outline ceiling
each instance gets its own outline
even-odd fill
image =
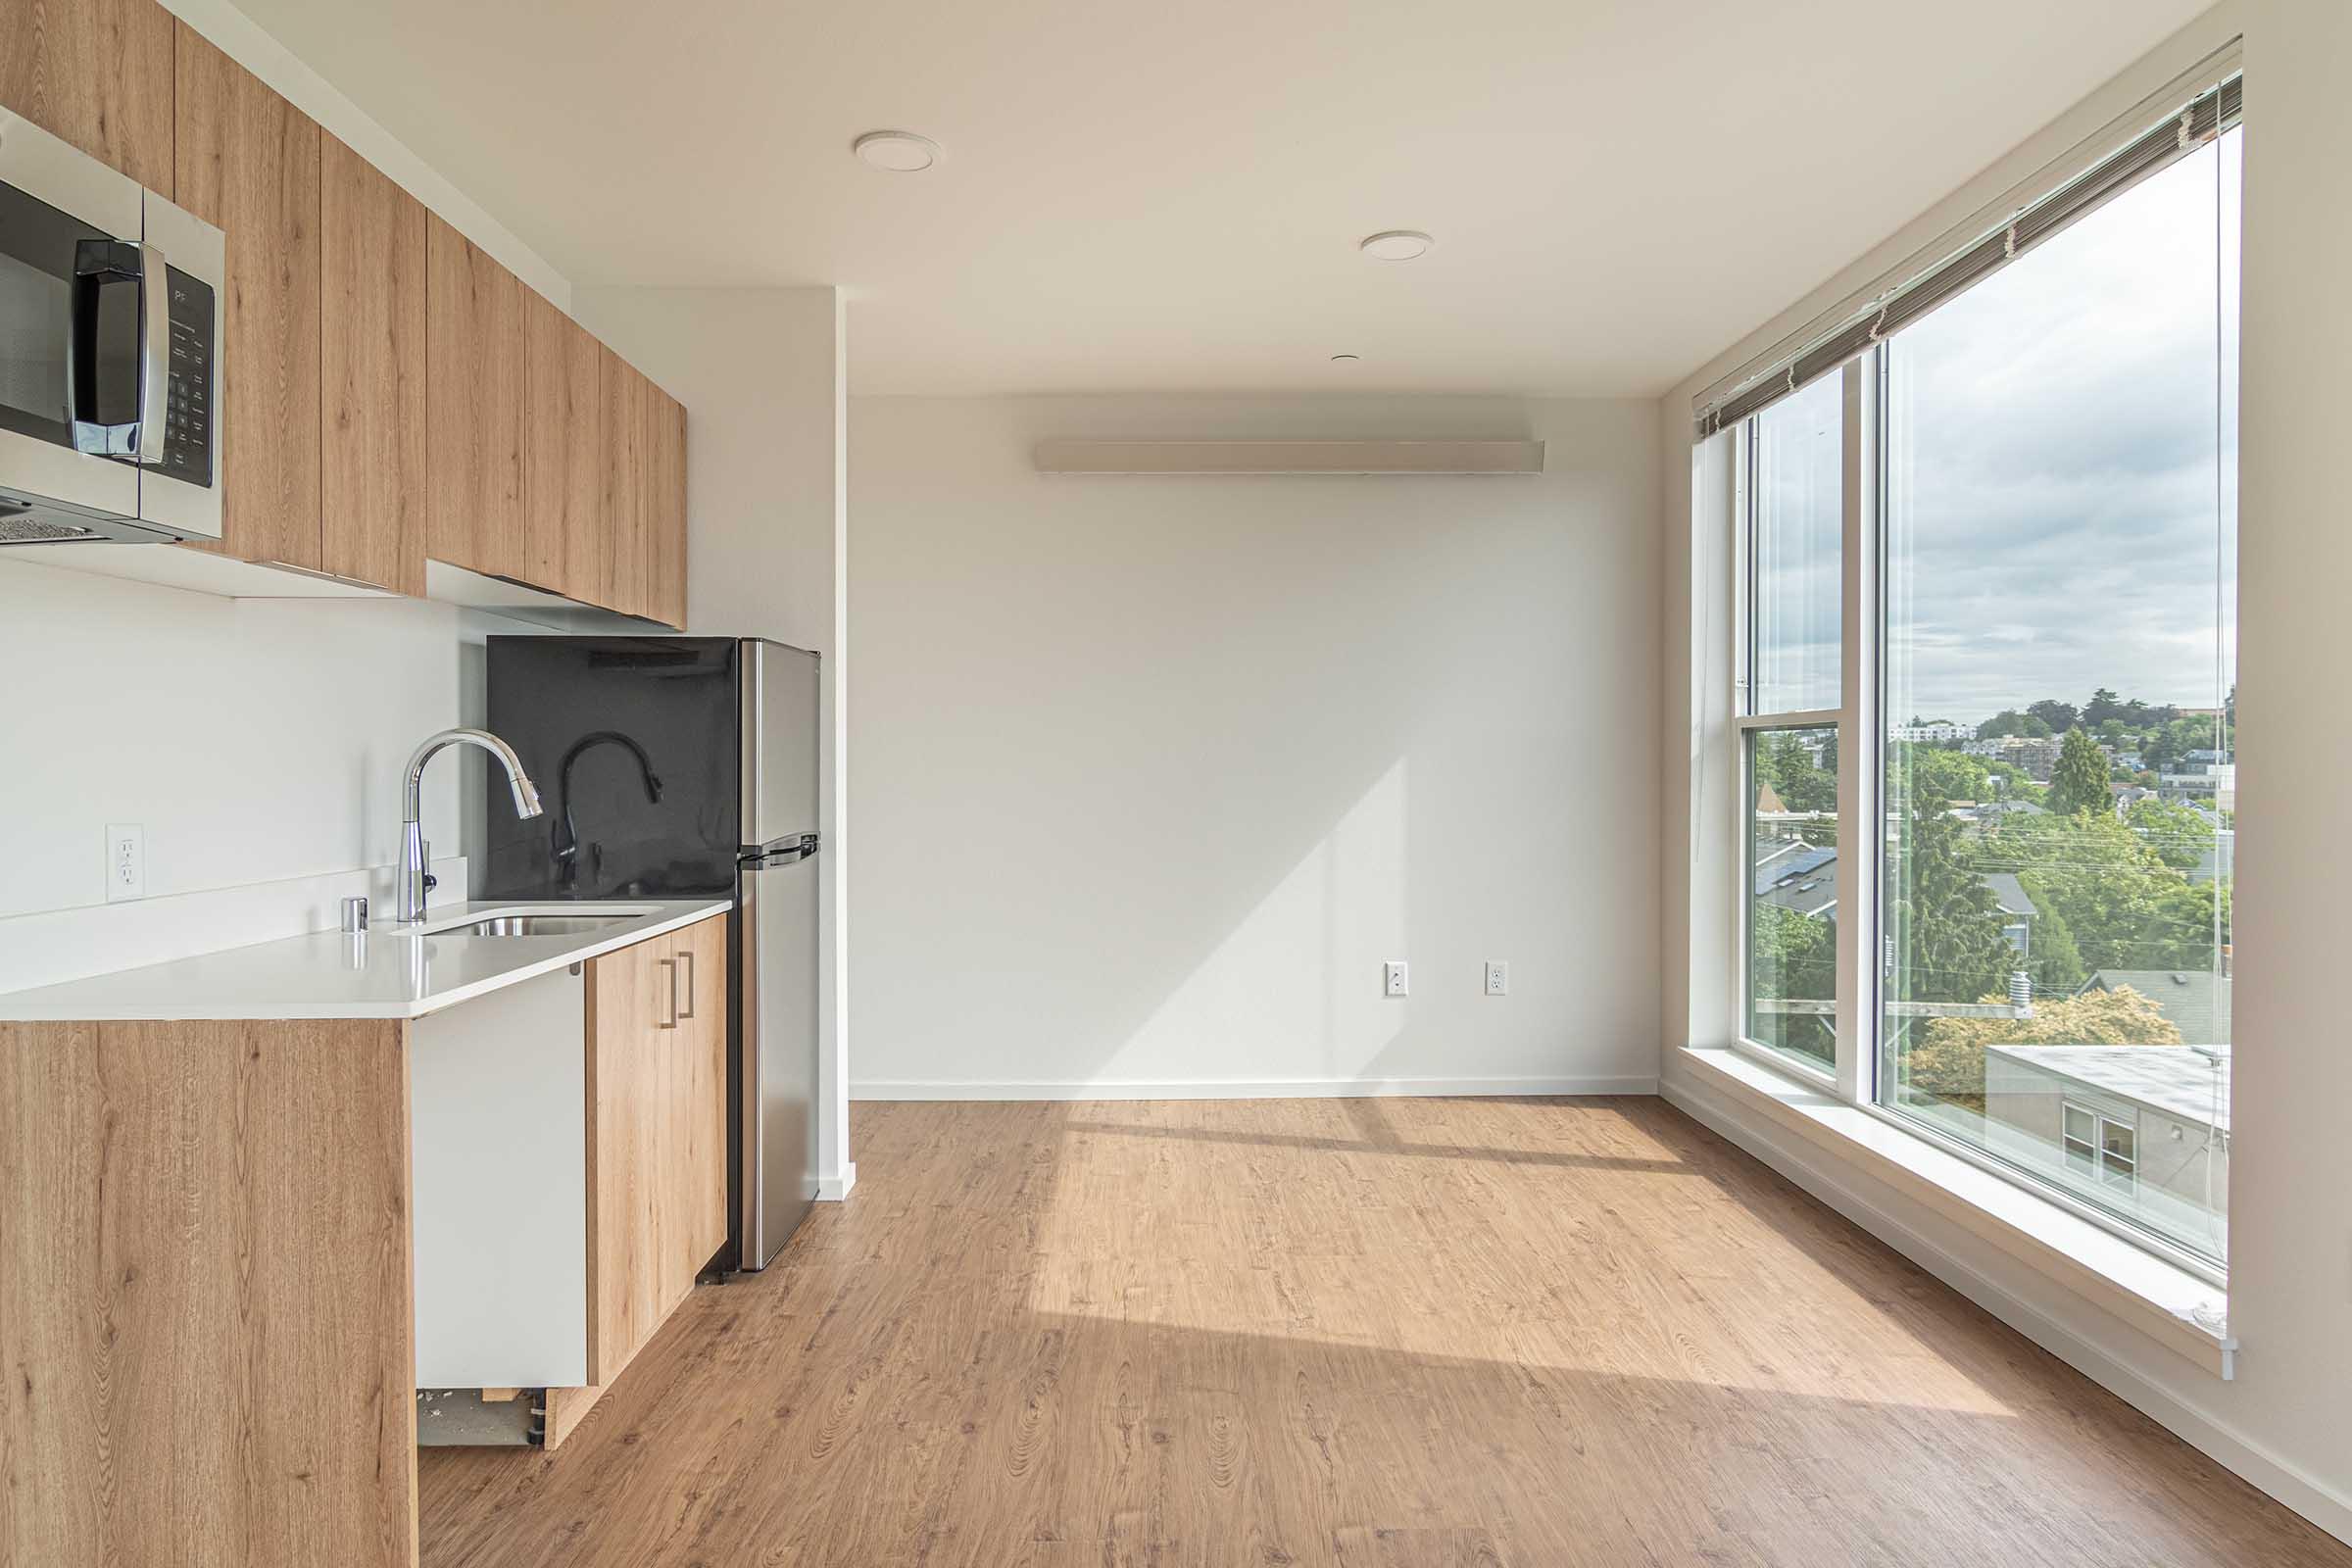
[[[1962,10],[1916,0],[240,0],[255,20],[578,284],[841,284],[850,291],[852,386],[867,393],[1271,388],[1657,394],[1755,328],[2083,96],[2203,8],[2201,0],[1974,0]],[[943,160],[923,173],[881,173],[850,156],[856,134],[891,125],[936,138]],[[1359,237],[1397,226],[1430,230],[1437,248],[1420,261],[1382,264],[1356,254]]]

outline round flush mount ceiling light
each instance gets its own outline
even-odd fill
[[[1359,250],[1375,259],[1385,261],[1404,261],[1422,257],[1434,247],[1434,240],[1429,234],[1421,231],[1398,229],[1370,234],[1359,242]]]
[[[872,167],[891,172],[917,172],[928,169],[939,159],[939,146],[930,139],[908,131],[880,128],[856,137],[852,150],[862,161]]]
[[[1352,363],[1360,361],[1360,356],[1352,353],[1341,353],[1330,356],[1332,363]]]

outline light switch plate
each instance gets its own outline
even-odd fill
[[[1404,997],[1408,995],[1408,982],[1407,965],[1404,960],[1389,960],[1384,967],[1384,994],[1389,997]]]

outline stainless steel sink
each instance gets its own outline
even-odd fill
[[[440,928],[433,935],[491,937],[572,936],[597,933],[638,918],[636,914],[614,913],[588,915],[522,913],[485,917],[466,923]]]

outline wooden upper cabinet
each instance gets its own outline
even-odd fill
[[[423,594],[426,454],[426,215],[422,205],[332,135],[322,138],[321,258],[323,408],[319,567],[330,573],[410,595]]]
[[[174,196],[174,19],[156,0],[0,0],[0,105],[162,194]]]
[[[435,215],[426,215],[426,546],[429,556],[477,571],[528,582],[532,567],[522,497],[521,444],[525,386],[522,283]]]
[[[605,569],[603,456],[601,438],[602,391],[595,340],[553,304],[525,285],[521,290],[526,385],[523,403],[524,567],[514,574],[548,591],[590,601]]]
[[[225,232],[227,276],[221,367],[223,537],[219,549],[244,559],[320,570],[321,305],[320,270],[321,133],[319,127],[183,24],[177,28],[174,155],[176,203]]]
[[[651,490],[652,383],[608,348],[601,353],[606,451],[605,493],[611,547],[610,572],[595,602],[619,612],[642,615],[648,612],[648,506]]]
[[[684,408],[661,389],[649,386],[649,476],[647,509],[648,567],[647,615],[681,631],[686,625],[686,416]]]
[[[566,509],[563,516],[564,576],[561,591],[568,597],[586,604],[603,604],[613,580],[612,524],[606,473],[611,413],[607,395],[605,364],[611,353],[595,337],[565,318],[565,387],[570,425],[564,446],[566,473]]]

